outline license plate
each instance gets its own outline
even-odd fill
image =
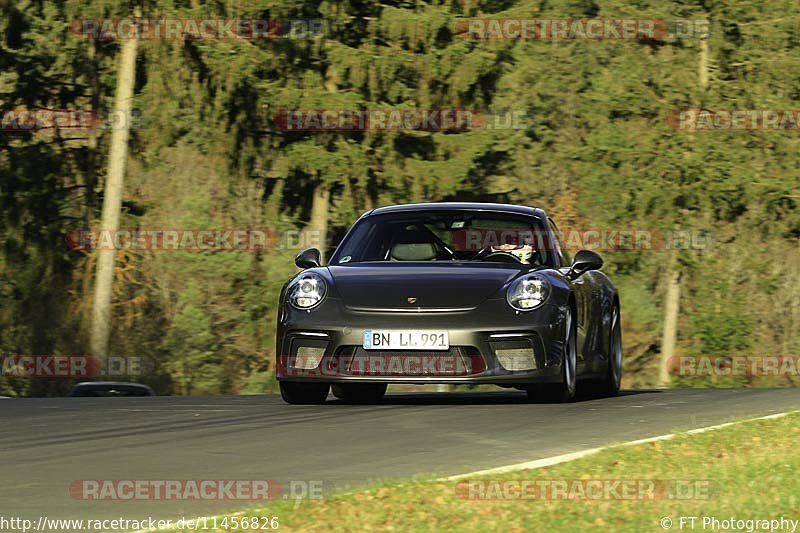
[[[449,331],[433,330],[365,330],[363,337],[363,348],[369,350],[449,350]]]

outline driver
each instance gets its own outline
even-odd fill
[[[528,244],[519,245],[515,244],[503,244],[499,245],[494,245],[490,247],[491,252],[503,252],[508,253],[514,256],[523,264],[530,264],[534,251],[533,247]]]

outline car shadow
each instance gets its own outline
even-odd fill
[[[464,392],[390,392],[380,401],[370,405],[482,405],[505,404],[555,404],[547,399],[530,400],[525,392],[519,391],[498,391],[478,392],[466,391]],[[577,398],[572,403],[582,403],[594,401],[613,400],[613,397],[607,397],[589,392],[579,393]],[[645,394],[657,394],[664,391],[656,389],[635,389],[631,390],[622,390],[617,397],[634,396]],[[351,404],[335,398],[325,403],[336,405],[366,405],[364,404]]]

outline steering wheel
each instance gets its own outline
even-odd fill
[[[489,262],[499,262],[518,263],[522,263],[521,259],[515,255],[507,251],[493,251],[490,245],[478,251],[472,258],[472,260],[481,260]]]

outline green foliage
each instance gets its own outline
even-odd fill
[[[701,302],[692,318],[691,323],[697,346],[696,350],[702,354],[725,354],[746,352],[752,345],[752,328],[753,321],[747,316],[746,309],[747,300],[745,294],[730,293],[731,287],[722,285],[722,287],[707,287],[708,297]]]
[[[212,393],[221,389],[226,376],[217,352],[216,339],[212,331],[210,318],[203,308],[200,290],[193,284],[182,294],[178,304],[179,309],[166,332],[164,347],[173,356],[168,364],[168,368],[178,386],[178,392],[184,394],[201,393]]]
[[[753,132],[692,134],[670,128],[665,117],[676,109],[795,109],[800,85],[800,21],[791,0],[730,2],[514,1],[399,3],[279,1],[222,3],[157,1],[146,6],[145,16],[199,18],[322,18],[330,28],[326,37],[309,39],[142,41],[138,61],[135,106],[139,112],[132,135],[123,217],[125,229],[264,229],[280,236],[276,247],[260,252],[130,252],[119,256],[112,343],[116,355],[143,356],[153,361],[153,372],[143,378],[165,393],[269,391],[278,291],[293,272],[294,236],[310,218],[312,190],[321,186],[331,191],[330,234],[339,236],[361,212],[380,204],[506,195],[511,201],[548,208],[563,230],[636,229],[666,234],[676,229],[706,232],[714,243],[706,249],[685,249],[674,256],[683,274],[679,348],[699,355],[749,351],[793,354],[800,350],[798,162],[800,139],[795,133]],[[62,242],[69,231],[89,227],[99,218],[108,145],[108,127],[93,136],[85,132],[0,134],[0,354],[84,352],[94,256],[67,252]],[[131,14],[127,2],[0,2],[0,107],[93,108],[104,117],[113,99],[118,43],[82,39],[67,32],[70,20]],[[710,19],[710,85],[704,89],[698,83],[698,40],[671,38],[653,41],[468,41],[455,33],[458,18],[481,17]],[[527,122],[519,129],[479,129],[463,132],[285,132],[275,126],[275,113],[292,109],[390,109],[470,109],[485,113],[523,112]],[[671,260],[670,249],[633,252],[601,251],[622,295],[626,348],[639,384],[647,384],[654,346],[658,346],[665,275]],[[63,387],[0,378],[0,394],[63,394]]]

